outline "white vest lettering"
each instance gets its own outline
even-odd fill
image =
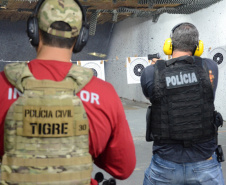
[[[185,74],[183,76],[184,83],[187,84],[188,84],[188,76],[189,75]]]
[[[197,78],[195,74],[195,73],[190,74],[192,75],[192,82],[197,82]]]
[[[176,78],[177,77],[173,76],[172,75],[171,80],[172,85],[174,85],[175,87],[176,83]]]
[[[187,84],[197,84],[198,82],[197,76],[196,76],[195,72],[190,72],[190,73],[188,72],[183,74],[181,71],[180,74],[176,75],[178,74],[172,74],[168,75],[165,77],[166,81],[167,88],[168,87],[172,88],[175,87],[180,87]]]

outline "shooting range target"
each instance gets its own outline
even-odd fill
[[[225,62],[226,58],[226,51],[223,47],[219,47],[217,48],[216,48],[210,51],[209,56],[209,58],[213,60],[218,64],[218,68],[221,68],[225,65],[226,61]]]
[[[143,71],[149,64],[148,59],[147,57],[128,57],[127,60],[127,78],[128,84],[140,83],[140,78]]]
[[[101,61],[102,60],[98,60],[94,61],[80,61],[77,63],[83,67],[91,68],[93,71],[94,76],[103,80],[105,80],[104,62],[103,60]]]

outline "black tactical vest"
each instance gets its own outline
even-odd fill
[[[212,139],[215,135],[216,131],[213,121],[214,103],[213,90],[211,84],[207,67],[200,57],[190,57],[186,56],[166,61],[159,61],[155,64],[154,85],[151,98],[152,105],[151,122],[151,128],[154,141],[161,143],[184,143],[185,145],[189,145],[193,142],[203,142]]]

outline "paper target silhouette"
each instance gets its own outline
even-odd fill
[[[148,58],[146,57],[128,57],[127,60],[127,80],[128,84],[133,84],[140,83],[140,78],[143,71],[149,64]]]
[[[96,77],[101,79],[105,81],[105,77],[104,62],[103,60],[95,60],[93,61],[78,61],[78,65],[82,66],[83,67],[91,68],[93,71],[94,76],[96,76]]]
[[[226,61],[226,47],[218,47],[214,49],[209,52],[209,58],[215,61],[218,65],[218,67],[219,69],[223,67],[224,65],[225,67]]]

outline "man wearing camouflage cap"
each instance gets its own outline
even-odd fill
[[[86,23],[85,14],[79,2],[72,0],[43,0],[38,2],[34,13],[28,20],[27,29],[31,44],[36,48],[37,58],[29,62],[10,64],[5,67],[4,72],[0,72],[0,81],[2,90],[0,96],[1,100],[0,119],[0,154],[3,158],[1,169],[2,184],[39,184],[44,185],[66,184],[96,185],[96,181],[91,179],[92,161],[98,166],[117,179],[125,179],[129,177],[135,168],[136,161],[134,144],[121,102],[112,85],[93,76],[92,70],[74,65],[70,62],[72,54],[81,51],[88,39],[88,27]],[[22,92],[19,98],[10,96],[13,92],[9,89]]]

